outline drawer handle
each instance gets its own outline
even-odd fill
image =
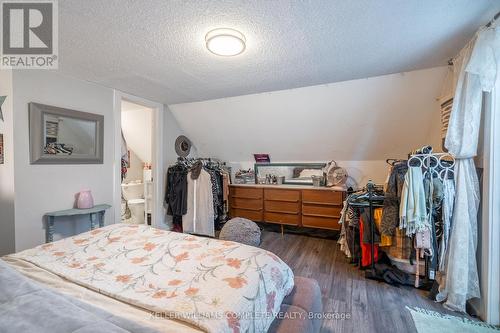
[[[341,206],[341,204],[340,203],[330,202],[318,202],[306,201],[301,202],[304,204],[321,205],[326,206],[324,205],[331,206]]]
[[[266,209],[266,212],[275,213],[280,213],[292,215],[297,215],[300,213],[298,212],[283,211],[275,210],[270,210]]]
[[[240,199],[260,200],[263,198],[261,197],[251,197],[237,196],[233,195],[230,197]]]
[[[239,209],[253,211],[262,211],[262,208],[247,208],[241,207],[233,206],[230,208],[235,209]]]
[[[291,202],[295,203],[299,202],[299,200],[285,199],[273,199],[265,198],[265,201],[274,201],[287,202]]]
[[[304,216],[320,217],[322,218],[339,219],[340,217],[341,216],[332,215],[316,214],[307,213],[303,213]]]

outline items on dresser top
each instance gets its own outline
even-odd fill
[[[243,217],[258,222],[265,222],[283,225],[299,226],[324,229],[339,230],[340,226],[338,222],[345,192],[337,188],[317,187],[300,185],[241,185],[235,184],[230,186],[230,213],[231,217]]]
[[[255,183],[255,174],[253,170],[251,169],[246,170],[240,169],[235,173],[234,182],[237,184],[251,184]]]
[[[278,180],[281,176],[282,184],[308,185],[313,185],[315,180],[320,183],[315,186],[325,185],[324,169],[326,165],[325,163],[254,163],[255,181],[256,184],[278,184]]]

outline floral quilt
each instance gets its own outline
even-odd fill
[[[143,225],[115,224],[21,252],[12,256],[28,261],[71,281],[123,301],[149,310],[157,316],[173,318],[191,323],[208,332],[266,332],[279,311],[283,299],[293,288],[293,273],[285,263],[271,252],[237,243],[160,230]]]

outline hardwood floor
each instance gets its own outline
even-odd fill
[[[443,306],[428,299],[425,293],[410,287],[397,287],[364,278],[364,273],[354,266],[349,264],[348,260],[338,248],[336,240],[292,234],[285,234],[283,237],[278,233],[263,230],[261,247],[276,254],[286,262],[292,269],[295,275],[313,278],[317,280],[322,290],[323,312],[349,313],[352,318],[344,320],[324,320],[321,332],[354,332],[359,333],[370,332],[416,332],[410,313],[404,306],[418,307],[457,316],[457,314],[447,310]]]

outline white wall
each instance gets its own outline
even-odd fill
[[[137,105],[137,108],[130,109],[122,108],[121,118],[122,130],[125,138],[127,142],[127,146],[134,151],[143,162],[147,163],[151,163],[152,159],[152,128],[153,110],[149,108]]]
[[[149,108],[124,101],[122,103],[121,120],[122,130],[127,143],[127,147],[130,151],[130,167],[128,170],[125,182],[143,179],[143,167],[144,163],[152,164],[152,132],[153,110]],[[123,106],[127,104],[127,108]]]
[[[164,131],[165,152],[164,156],[165,172],[167,171],[168,167],[176,162],[178,157],[175,151],[175,146],[174,146],[176,138],[181,135],[188,135],[181,127],[169,106],[165,106]],[[197,147],[193,144],[192,148],[190,152],[189,157],[198,157]],[[197,121],[197,119],[192,119],[193,123]]]
[[[72,208],[74,203],[74,195],[82,189],[87,188],[91,189],[96,204],[113,203],[113,100],[113,90],[86,82],[62,76],[54,72],[43,70],[26,70],[13,72],[14,102],[14,127],[15,199],[15,230],[16,252],[45,242],[43,218],[44,213],[51,211]],[[84,165],[29,165],[29,143],[28,102],[36,102],[55,106],[104,115],[104,163]],[[89,229],[88,216],[75,223],[62,219],[56,221],[56,237],[67,236]],[[108,210],[106,214],[106,223],[112,223],[114,217],[113,210]]]
[[[427,144],[440,147],[439,131],[440,115],[437,101],[446,71],[445,66],[430,69],[316,86],[192,103],[178,104],[169,106],[182,129],[197,147],[199,156],[212,156],[231,162],[235,166],[253,164],[253,153],[269,153],[273,162],[300,161],[326,161],[334,159],[342,163],[355,178],[355,182],[362,184],[369,178],[379,182],[384,180],[386,175],[385,158],[404,158],[409,151]]]
[[[8,70],[0,70],[0,96],[8,96],[2,106],[4,121],[0,121],[0,131],[4,136],[4,164],[0,164],[0,256],[9,253],[14,252],[15,248],[15,209],[14,196],[15,192],[14,185],[14,155],[13,150],[14,146],[13,141],[13,107],[12,71]]]

